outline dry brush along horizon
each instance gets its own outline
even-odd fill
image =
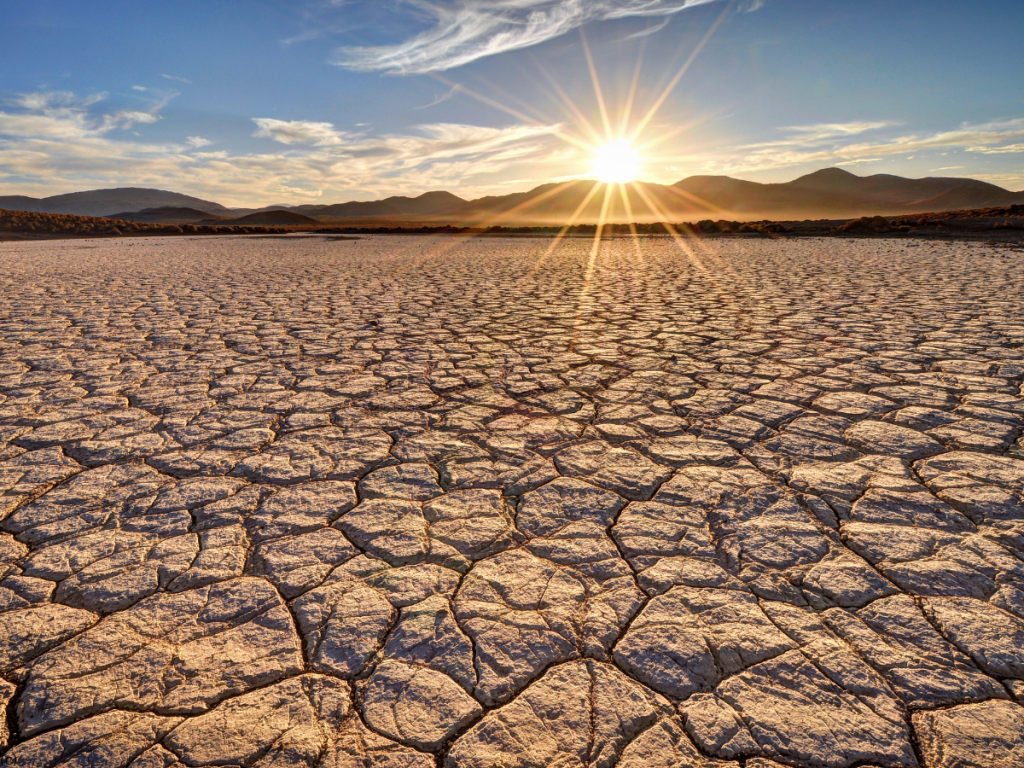
[[[184,239],[0,244],[0,707],[0,759],[19,766],[322,768],[827,767],[1020,768],[1024,761],[1024,262],[978,244],[822,240],[697,243],[688,251],[669,241],[568,242],[545,258],[546,241],[385,238],[348,242]]]

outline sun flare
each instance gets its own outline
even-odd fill
[[[627,139],[619,139],[608,143],[595,150],[593,172],[601,182],[612,184],[624,184],[634,181],[640,171],[640,155]]]

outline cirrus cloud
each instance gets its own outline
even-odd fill
[[[444,2],[421,0],[405,0],[406,4],[432,19],[433,28],[396,45],[340,48],[333,62],[345,68],[362,71],[379,71],[399,75],[419,74],[448,70],[488,56],[532,46],[559,36],[590,22],[633,17],[668,17],[695,6],[711,3],[718,0],[448,0]]]
[[[96,111],[101,98],[80,99],[73,95],[44,93],[27,95],[10,103],[15,109],[0,109],[0,194],[46,195],[99,187],[132,186],[172,189],[235,206],[260,206],[270,201],[301,203],[327,196],[333,201],[398,194],[415,194],[441,188],[455,188],[463,194],[486,194],[504,191],[500,174],[548,164],[559,157],[558,125],[490,127],[448,123],[419,124],[406,132],[373,136],[342,131],[330,123],[255,118],[256,135],[282,145],[261,153],[236,153],[227,149],[207,150],[212,142],[200,136],[188,136],[180,141],[153,142],[116,128],[160,120],[157,112]]]

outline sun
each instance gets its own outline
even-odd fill
[[[634,181],[640,171],[640,156],[627,139],[619,139],[608,143],[598,148],[594,154],[594,161],[593,172],[601,182],[612,184],[624,184]]]

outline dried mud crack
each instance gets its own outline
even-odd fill
[[[180,238],[0,244],[0,759],[15,766],[133,768],[528,768],[772,768],[1021,768],[1024,754],[1024,265],[981,243],[880,240],[647,240],[567,241],[550,253],[544,240],[374,237],[356,241]]]

